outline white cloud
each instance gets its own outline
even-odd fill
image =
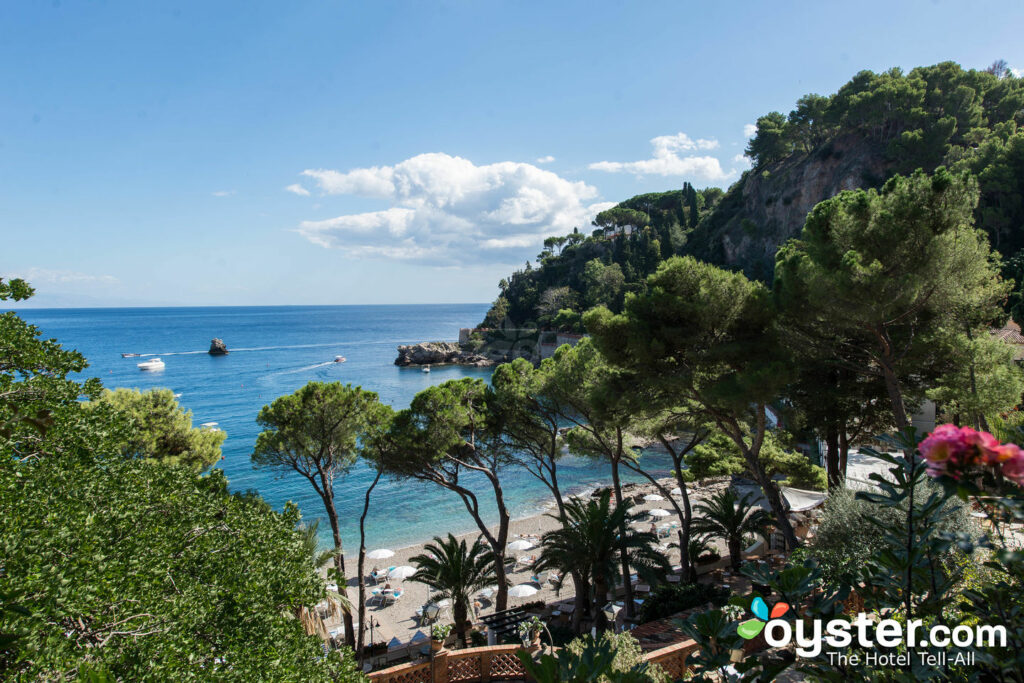
[[[1024,71],[1018,68],[1010,67],[1009,69],[1012,75],[1018,78],[1024,77]]]
[[[554,156],[546,155],[536,159],[536,163],[543,164],[554,162],[556,160]]]
[[[108,275],[95,275],[65,270],[50,269],[35,267],[30,267],[23,269],[4,272],[1,276],[5,279],[21,278],[33,285],[47,284],[56,285],[70,284],[75,285],[114,285],[119,284],[119,280],[115,277]]]
[[[512,263],[534,255],[546,236],[569,233],[574,227],[586,228],[596,213],[606,207],[604,203],[588,205],[599,193],[586,183],[567,180],[554,173],[526,163],[504,162],[477,166],[469,160],[440,152],[415,156],[392,166],[382,166],[341,171],[322,169],[303,171],[303,175],[315,181],[322,193],[385,199],[391,207],[378,211],[344,215],[325,220],[303,221],[296,230],[316,245],[340,249],[350,255],[416,261],[438,265],[459,265],[482,261]]]
[[[304,187],[299,183],[288,185],[285,189],[285,191],[301,196],[310,196],[310,192]]]
[[[713,139],[700,139],[694,140],[684,133],[680,133],[673,135],[659,136],[651,139],[652,150],[652,158],[638,161],[626,162],[601,161],[590,164],[589,169],[614,173],[621,172],[632,173],[636,175],[688,176],[713,181],[728,179],[733,173],[724,171],[718,159],[708,155],[686,155],[682,153],[716,149],[719,145],[718,141]]]
[[[757,124],[745,124],[743,128],[744,136],[747,138],[751,138],[755,136],[757,132]]]
[[[219,197],[226,197],[235,194],[235,190],[221,190],[212,192],[212,196]]]

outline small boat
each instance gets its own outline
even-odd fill
[[[163,370],[166,364],[159,358],[153,358],[153,359],[136,364],[140,370]]]
[[[178,393],[174,393],[173,396],[176,399],[181,397],[182,395],[182,393],[180,392]]]
[[[346,362],[346,358],[343,356],[339,355],[335,357],[333,362],[338,363],[342,363]]]
[[[431,371],[430,366],[428,365],[426,366],[424,366],[421,371],[424,373],[430,373]]]
[[[122,358],[138,357],[142,354],[136,353],[123,353],[121,354]]]
[[[209,422],[200,424],[200,428],[206,429],[214,431],[221,431],[217,422]]]

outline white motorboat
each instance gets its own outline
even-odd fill
[[[163,370],[165,367],[165,363],[159,358],[154,358],[137,364],[137,367],[141,370],[147,370],[151,371],[156,370]]]
[[[333,362],[338,363],[342,363],[346,362],[346,358],[340,355],[335,357]]]
[[[424,373],[430,373],[431,371],[429,364],[428,366],[423,366],[422,371]]]
[[[209,422],[200,424],[200,428],[209,430],[214,431],[221,431],[217,422]]]

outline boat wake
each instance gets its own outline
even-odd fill
[[[336,365],[335,361],[327,361],[294,369],[284,370],[272,373],[268,376],[275,376],[300,373],[310,371],[315,369],[333,365]]]

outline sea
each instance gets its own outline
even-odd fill
[[[259,429],[255,419],[261,407],[311,381],[350,383],[378,393],[382,400],[397,409],[406,408],[416,393],[431,385],[468,376],[489,381],[492,369],[436,365],[430,373],[394,366],[398,345],[437,340],[457,340],[459,328],[475,326],[485,315],[487,304],[427,305],[22,309],[18,314],[65,347],[81,352],[90,364],[81,377],[99,377],[107,388],[168,388],[179,395],[179,404],[191,413],[193,425],[215,421],[227,434],[219,467],[225,472],[233,491],[254,490],[278,511],[290,500],[299,506],[305,521],[320,520],[321,545],[330,548],[330,534],[321,501],[306,480],[296,473],[254,468],[250,457]],[[476,528],[460,497],[434,484],[385,477],[374,491],[367,520],[368,548],[401,548],[443,534],[469,532]],[[373,471],[359,462],[335,484],[344,547],[348,553],[358,547],[358,520]],[[514,517],[524,517],[548,510],[551,502],[548,489],[523,468],[511,468],[502,477],[506,500]],[[610,482],[609,468],[604,462],[568,456],[560,464],[559,483],[567,493],[585,493]],[[498,519],[488,485],[480,478],[468,478],[471,487],[479,491],[484,516],[490,523]],[[650,472],[668,476],[671,465],[666,454],[653,451],[645,456]],[[231,352],[224,357],[207,354],[213,337],[222,338]],[[166,363],[163,371],[139,371],[138,362],[159,357]],[[626,472],[624,481],[638,481],[639,477]],[[121,353],[140,353],[142,357],[122,358]],[[332,362],[340,354],[347,362]]]

